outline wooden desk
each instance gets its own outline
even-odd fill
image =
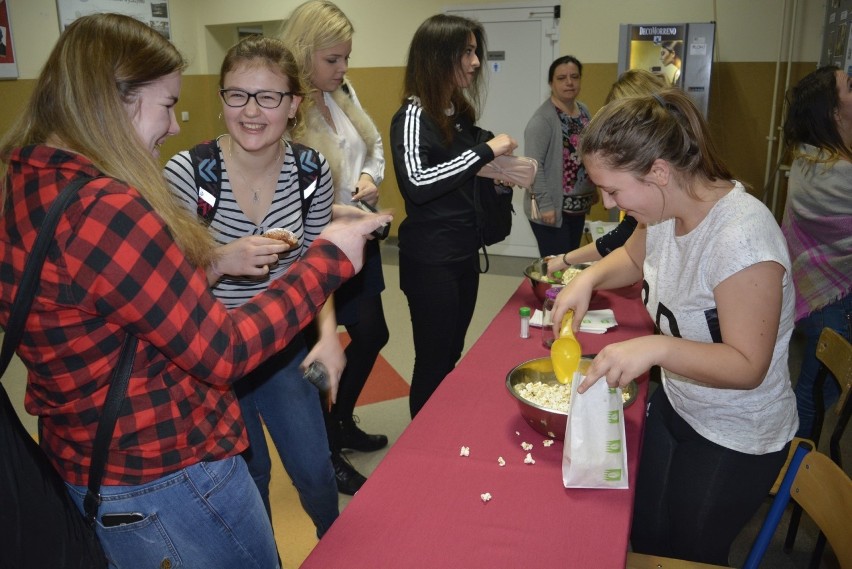
[[[541,345],[539,329],[532,329],[530,339],[519,339],[519,306],[539,306],[528,283],[524,281],[465,357],[450,374],[303,564],[306,569],[509,568],[513,567],[606,569],[624,567],[632,513],[634,489],[622,490],[564,489],[561,478],[562,442],[544,448],[543,437],[525,423],[505,386],[506,374],[519,363],[549,354]],[[638,287],[596,293],[591,308],[613,308],[619,326],[602,335],[578,334],[586,353],[595,353],[606,344],[653,332],[651,322],[640,301]],[[647,394],[647,376],[639,379],[639,400],[625,411],[629,470],[632,478],[637,467]],[[524,464],[523,442],[533,443],[534,465]],[[470,447],[470,457],[460,457],[460,446]],[[488,491],[494,498],[485,504],[479,496]],[[498,467],[497,458],[503,456],[507,466]]]

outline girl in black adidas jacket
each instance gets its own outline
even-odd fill
[[[399,228],[400,266],[400,285],[408,300],[414,335],[415,361],[410,397],[410,411],[413,418],[460,358],[467,329],[473,313],[479,281],[478,262],[479,239],[476,227],[473,197],[474,177],[481,167],[499,155],[511,153],[518,144],[508,135],[491,136],[475,125],[482,83],[481,64],[485,51],[485,32],[479,23],[458,16],[436,15],[426,20],[415,33],[410,46],[405,77],[404,103],[392,119],[390,133],[396,177],[405,202],[407,216]]]

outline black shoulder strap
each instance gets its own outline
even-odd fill
[[[320,166],[318,152],[314,149],[298,143],[290,142],[293,151],[298,173],[298,178],[302,207],[302,213],[303,219],[307,218],[311,203],[316,192],[320,170]]]
[[[189,154],[191,158],[196,186],[198,191],[197,208],[197,214],[207,225],[211,222],[218,207],[221,190],[221,179],[222,167],[217,144],[215,140],[211,140],[199,144],[189,150]]]
[[[49,246],[52,241],[61,215],[83,186],[94,178],[82,176],[69,183],[51,205],[42,223],[32,250],[28,256],[19,286],[11,307],[0,354],[0,377],[4,373],[22,337],[26,319],[32,306]],[[99,490],[118,413],[125,396],[136,348],[136,338],[128,334],[124,341],[119,361],[113,372],[102,416],[97,428],[89,474],[88,491],[84,501],[86,516],[90,523],[94,521],[100,501]]]
[[[221,190],[221,179],[222,167],[216,140],[204,142],[190,149],[189,153],[192,163],[195,181],[198,192],[197,209],[197,214],[208,225],[212,220],[218,207]],[[317,182],[320,172],[318,152],[312,148],[296,143],[291,142],[297,167],[303,219],[307,217],[317,186]]]

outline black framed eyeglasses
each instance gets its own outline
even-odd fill
[[[246,106],[251,98],[254,98],[258,106],[267,109],[274,109],[280,106],[285,96],[294,96],[295,92],[281,92],[268,90],[264,90],[251,93],[241,89],[231,88],[233,89],[220,89],[219,92],[222,99],[226,105],[237,108]]]

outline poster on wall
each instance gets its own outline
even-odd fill
[[[7,1],[5,0],[0,0],[0,79],[17,79],[18,73],[11,33],[11,29]]]
[[[59,19],[60,31],[64,30],[68,25],[78,18],[91,14],[109,12],[122,14],[133,17],[151,27],[170,40],[170,26],[168,6],[168,0],[57,0],[57,7]]]
[[[682,87],[682,71],[684,55],[685,25],[636,25],[631,28],[629,69],[645,69],[657,75],[664,77],[668,84]]]

